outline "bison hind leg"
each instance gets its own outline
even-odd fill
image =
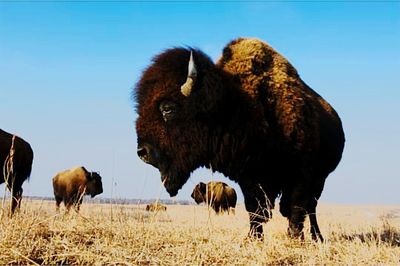
[[[63,201],[66,209],[66,213],[68,213],[73,205],[74,205],[74,200],[68,198],[64,198]]]
[[[316,199],[309,199],[307,204],[299,204],[292,206],[290,211],[289,222],[289,234],[291,237],[304,239],[304,235],[302,231],[304,224],[305,217],[308,216],[310,223],[310,232],[313,240],[316,241],[320,240],[322,242],[324,241],[318,225],[316,214],[316,203],[317,203]],[[307,207],[302,207],[305,205]]]
[[[306,210],[302,207],[297,205],[293,205],[291,209],[291,211],[289,219],[289,224],[288,233],[290,237],[295,238],[299,238],[303,240],[304,238],[304,234],[302,231],[304,226],[304,222],[306,214]]]
[[[320,240],[321,242],[325,242],[324,241],[323,237],[321,233],[317,222],[316,213],[314,212],[309,214],[310,224],[310,229],[312,237],[313,240],[316,241]]]
[[[322,242],[324,241],[318,225],[316,214],[316,210],[317,200],[315,197],[312,201],[311,199],[309,210],[308,211],[310,223],[310,229],[311,235],[313,240],[316,241],[320,240]]]
[[[56,211],[59,212],[60,206],[61,203],[63,199],[61,197],[55,196],[56,204]]]
[[[289,222],[288,233],[291,238],[297,238],[304,239],[303,231],[305,218],[308,213],[308,201],[305,195],[304,189],[300,187],[301,188],[287,190],[283,192],[281,200],[280,212],[281,212],[283,216],[287,217]]]
[[[22,197],[23,190],[20,186],[19,188],[13,187],[11,195],[12,200],[11,201],[11,216],[16,210],[20,209],[20,208]]]

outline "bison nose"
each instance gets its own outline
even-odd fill
[[[149,148],[146,146],[140,146],[142,147],[138,147],[137,152],[138,155],[140,159],[147,163],[149,160]]]
[[[138,146],[137,153],[140,159],[144,161],[144,162],[152,165],[158,168],[159,158],[159,154],[156,149],[155,149],[150,145],[146,143],[141,143],[143,144],[138,144]]]

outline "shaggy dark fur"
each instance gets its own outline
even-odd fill
[[[217,214],[226,212],[229,214],[230,212],[234,213],[234,210],[236,206],[237,201],[237,197],[236,192],[233,188],[222,182],[210,182],[206,184],[202,182],[196,185],[192,192],[191,196],[197,204],[205,203],[212,207]]]
[[[250,217],[250,235],[259,237],[263,235],[262,222],[266,222],[271,216],[270,210],[274,207],[275,199],[281,194],[280,211],[289,221],[289,234],[294,237],[302,236],[303,223],[306,215],[310,217],[312,237],[322,239],[315,216],[317,201],[322,192],[326,177],[335,169],[341,158],[344,145],[344,134],[341,122],[336,112],[327,102],[301,80],[297,72],[288,61],[265,43],[254,39],[237,39],[226,46],[221,59],[215,64],[202,51],[177,48],[168,50],[155,57],[152,63],[144,72],[135,89],[138,117],[136,124],[138,139],[138,154],[141,159],[159,169],[163,183],[171,196],[176,195],[178,191],[186,182],[192,172],[199,167],[211,167],[213,171],[218,171],[240,184],[245,200],[245,205]],[[192,50],[197,72],[191,94],[185,97],[181,92],[181,87],[187,79],[188,71],[188,62]]]
[[[28,143],[19,137],[15,136],[14,143],[14,153],[12,154],[11,150],[13,135],[0,129],[0,184],[5,183],[7,187],[11,192],[12,199],[11,212],[14,213],[16,207],[20,207],[23,190],[22,187],[23,182],[28,179],[31,173],[33,158],[33,151],[29,143]]]

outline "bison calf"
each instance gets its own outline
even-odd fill
[[[225,211],[229,213],[231,210],[234,214],[234,208],[236,207],[237,197],[235,190],[233,188],[222,182],[210,182],[206,184],[202,182],[196,185],[192,192],[191,196],[197,204],[204,202],[213,208],[217,214],[225,212]]]
[[[159,211],[166,211],[167,209],[167,207],[157,202],[149,204],[146,207],[146,211],[154,212]]]
[[[62,201],[63,202],[68,212],[72,205],[76,205],[76,209],[78,212],[84,195],[91,195],[92,198],[97,195],[103,192],[101,177],[97,172],[89,172],[83,167],[77,167],[58,173],[53,179],[53,186],[56,203],[57,212]]]

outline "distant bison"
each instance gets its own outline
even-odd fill
[[[154,202],[156,203],[153,203],[146,205],[146,211],[154,212],[159,211],[166,211],[167,209],[167,207],[158,202]]]
[[[313,240],[322,239],[316,218],[316,206],[323,189],[326,177],[336,168],[342,156],[345,139],[341,121],[335,110],[302,80],[294,67],[282,56],[263,41],[240,38],[228,44],[218,62],[214,64],[208,56],[196,49],[176,48],[167,50],[154,58],[151,65],[145,70],[135,88],[138,116],[136,124],[138,146],[137,153],[141,159],[159,169],[162,181],[170,196],[175,196],[194,170],[200,167],[208,167],[225,175],[240,185],[250,220],[250,236],[263,237],[262,223],[268,221],[276,199],[280,194],[280,211],[289,221],[289,236],[301,238],[305,217],[309,215]]]
[[[63,202],[68,211],[72,205],[76,205],[76,210],[79,211],[80,206],[82,202],[84,195],[91,195],[92,198],[97,195],[102,193],[103,191],[101,176],[96,172],[89,172],[83,167],[77,167],[58,173],[53,179],[53,186],[56,203],[57,210],[59,210],[59,207],[62,201]]]
[[[14,213],[16,207],[20,207],[21,200],[23,191],[22,186],[23,182],[28,179],[31,173],[33,158],[33,151],[29,143],[28,143],[19,137],[6,132],[0,129],[0,167],[1,165],[0,174],[0,184],[5,183],[7,187],[11,192],[11,213]]]
[[[235,191],[233,188],[222,182],[210,182],[206,184],[202,182],[196,185],[192,192],[191,196],[197,204],[203,203],[203,202],[207,204],[213,208],[217,214],[221,213],[226,212],[230,213],[231,210],[234,213],[235,206],[236,208],[237,196]]]

